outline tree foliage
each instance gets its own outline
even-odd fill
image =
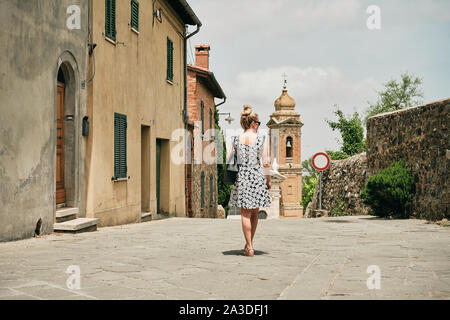
[[[308,176],[309,179],[306,179],[303,184],[302,195],[302,199],[300,203],[303,207],[305,211],[308,205],[312,200],[318,180],[318,177],[314,176]]]
[[[316,178],[319,176],[318,172],[312,165],[312,157],[309,158],[309,159],[302,161],[303,180],[303,182],[307,181],[307,180],[315,177]]]
[[[333,113],[338,117],[337,121],[326,121],[330,127],[333,131],[338,130],[341,136],[342,141],[341,144],[340,153],[332,154],[336,158],[342,158],[344,159],[355,154],[365,151],[364,129],[359,115],[357,111],[352,115],[345,115],[339,108]]]
[[[302,182],[302,199],[300,202],[304,209],[305,210],[312,199],[319,176],[319,172],[312,166],[312,156],[309,159],[302,161],[302,169],[303,173]]]
[[[325,150],[326,154],[330,157],[330,160],[340,160],[345,159],[351,156],[347,154],[342,152],[343,151],[339,151]]]
[[[379,92],[378,91],[379,96],[378,101],[374,103],[369,102],[369,106],[366,111],[365,120],[377,114],[398,110],[418,105],[422,103],[423,93],[421,86],[422,84],[422,79],[402,72],[400,81],[392,80],[384,84],[384,90]]]

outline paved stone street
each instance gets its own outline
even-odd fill
[[[383,220],[368,216],[290,220],[260,220],[254,243],[256,254],[253,258],[243,256],[244,241],[239,220],[223,220],[174,218],[131,225],[103,228],[93,233],[52,235],[9,243],[0,243],[0,299],[251,299],[450,299],[450,228],[429,224],[422,220]],[[66,282],[71,275],[65,272],[70,265],[80,266],[81,288],[77,290],[68,289]],[[377,265],[381,272],[380,289],[368,290],[367,279],[372,275],[366,272],[370,265]]]

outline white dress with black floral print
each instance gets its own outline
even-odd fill
[[[252,209],[269,207],[272,203],[266,182],[267,181],[262,170],[261,160],[265,136],[258,136],[254,144],[252,145],[247,145],[240,142],[238,136],[234,136],[232,139],[232,144],[234,148],[236,148],[238,155],[239,171],[235,182],[233,186],[228,205],[231,207],[237,207],[247,209]]]

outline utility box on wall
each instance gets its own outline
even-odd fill
[[[82,135],[85,136],[89,136],[89,125],[88,116],[86,116],[83,118],[82,127]]]

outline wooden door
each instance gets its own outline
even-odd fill
[[[186,178],[185,187],[186,201],[187,217],[192,217],[192,164],[185,164],[185,180]]]
[[[157,208],[157,213],[160,213],[161,205],[160,207],[161,194],[160,196],[161,180],[161,144],[162,140],[158,139],[156,141],[156,188]]]
[[[185,165],[185,176],[186,180],[185,184],[186,184],[185,188],[186,198],[186,204],[187,216],[189,217],[193,217],[192,198],[192,180],[193,166],[192,164],[193,160],[194,152],[193,138],[189,139],[188,140],[190,144],[190,161],[188,161]],[[193,132],[189,131],[191,137],[193,137]]]
[[[150,143],[150,127],[146,126],[141,126],[141,209],[143,213],[150,212],[150,150],[151,152]]]
[[[65,88],[64,84],[58,82],[57,91],[57,130],[56,153],[56,204],[61,204],[65,203],[66,199],[66,192],[64,186],[64,92]]]

